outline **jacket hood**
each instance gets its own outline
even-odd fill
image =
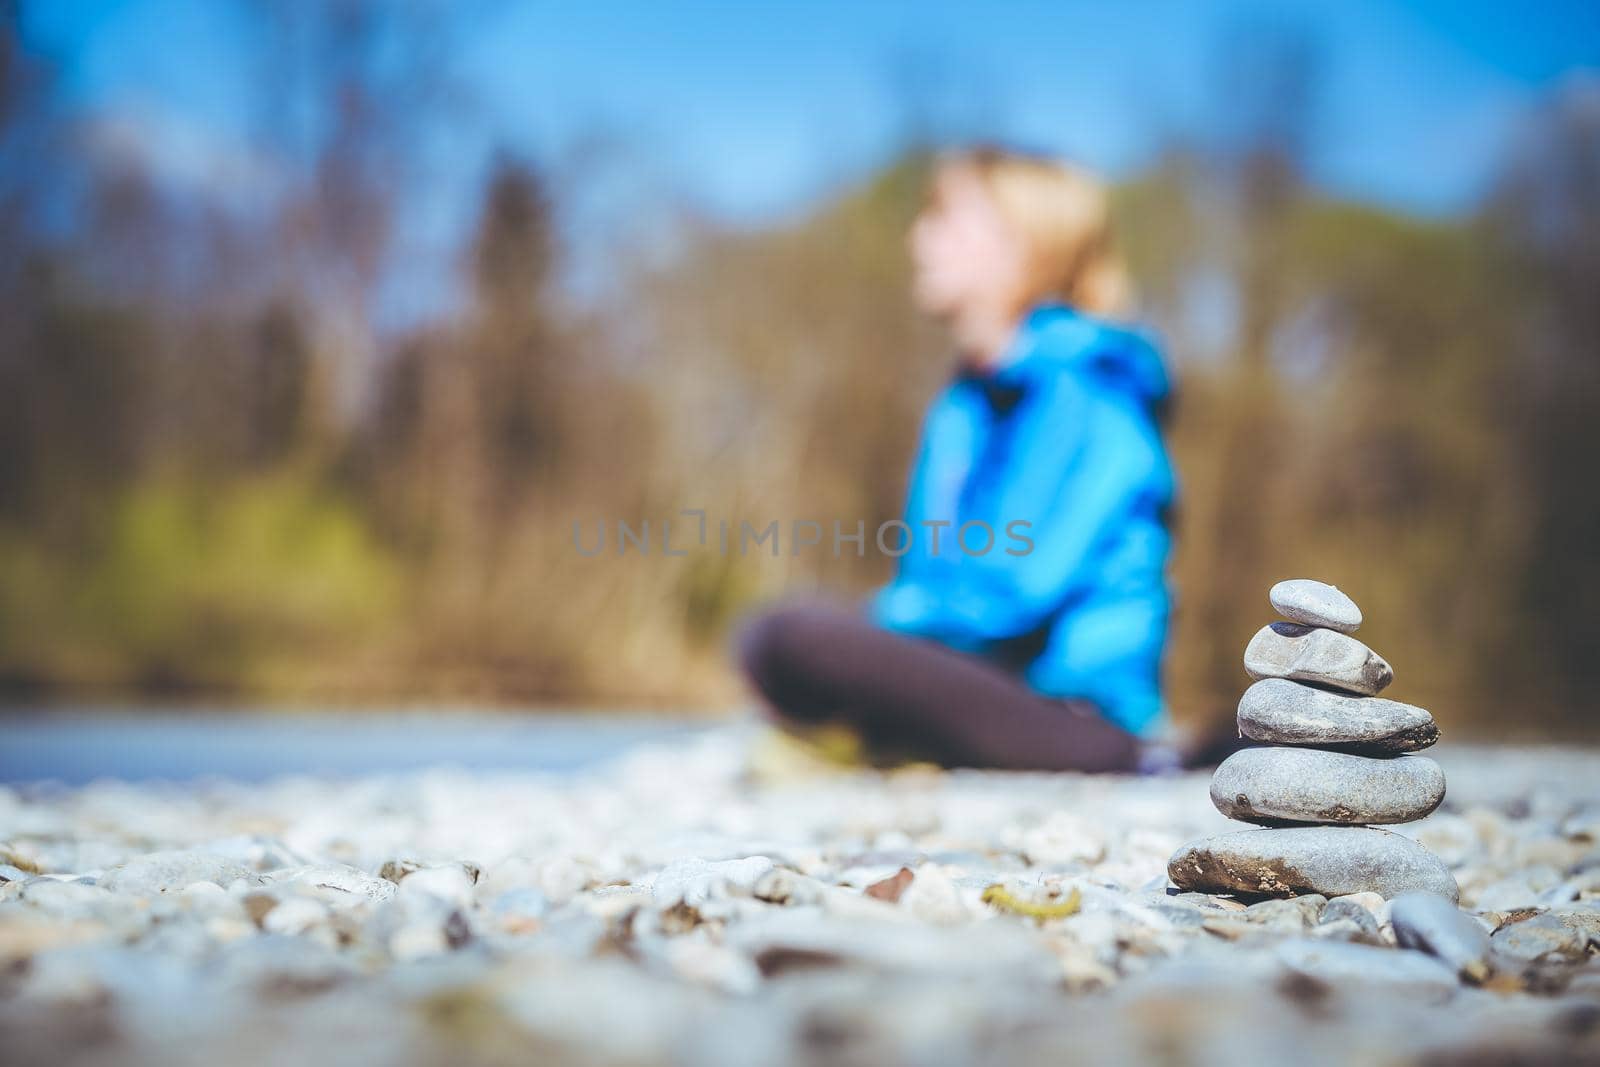
[[[1063,305],[1044,305],[1034,310],[1023,323],[1012,351],[1014,356],[994,375],[998,381],[1022,384],[1039,375],[1055,373],[1070,367],[1092,377],[1101,387],[1120,391],[1150,407],[1156,406],[1170,394],[1171,383],[1162,358],[1152,341],[1141,331],[1090,316]]]

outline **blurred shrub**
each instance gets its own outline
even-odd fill
[[[83,684],[155,690],[238,690],[242,688],[296,688],[286,676],[296,665],[312,669],[357,659],[399,607],[402,588],[398,568],[352,505],[288,472],[236,482],[216,489],[180,480],[150,480],[121,492],[89,564],[12,533],[0,558],[0,580],[6,624],[6,666],[13,674],[74,679]]]

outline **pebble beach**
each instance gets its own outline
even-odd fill
[[[1234,828],[1210,803],[1205,772],[1148,777],[771,768],[758,729],[737,724],[638,746],[600,767],[559,773],[446,770],[256,782],[39,784],[0,788],[0,1045],[5,1063],[152,1064],[279,1062],[697,1064],[1144,1062],[1226,1064],[1292,1057],[1296,1063],[1600,1061],[1600,751],[1441,745],[1450,792],[1432,815],[1394,828],[1450,867],[1468,926],[1404,916],[1375,892],[1279,899],[1179,891],[1168,879],[1167,858],[1185,842]]]

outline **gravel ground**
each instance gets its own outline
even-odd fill
[[[614,1064],[1161,1062],[1179,1064],[1600,1060],[1600,751],[1441,747],[1450,792],[1440,812],[1403,828],[1451,865],[1467,908],[1493,936],[1492,975],[1470,984],[1430,954],[1396,947],[1387,903],[1375,896],[1255,902],[1169,891],[1165,861],[1182,842],[1233,827],[1211,807],[1206,773],[1153,778],[941,772],[775,774],[746,727],[640,748],[598,770],[550,775],[431,772],[332,780],[0,788],[0,1057],[6,1063],[572,1062]]]

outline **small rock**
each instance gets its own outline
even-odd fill
[[[1580,960],[1587,956],[1587,938],[1581,930],[1563,921],[1561,917],[1553,914],[1541,914],[1500,928],[1489,939],[1495,954],[1523,964],[1565,960]]]
[[[1586,940],[1589,947],[1593,949],[1600,949],[1600,907],[1580,905],[1553,909],[1547,914],[1554,916],[1564,924],[1578,931]]]
[[[1094,821],[1068,811],[1053,811],[1040,824],[1015,835],[1007,835],[1007,843],[1014,843],[1033,865],[1048,868],[1064,868],[1097,862],[1105,856],[1106,846],[1101,828]]]
[[[1318,935],[1323,936],[1323,927],[1336,928],[1336,932],[1331,931],[1325,936],[1337,936],[1343,939],[1377,943],[1381,941],[1380,924],[1373,912],[1357,898],[1363,895],[1347,896],[1329,899],[1318,917]],[[1381,902],[1381,898],[1373,897]]]
[[[450,946],[446,931],[443,925],[427,922],[414,922],[400,927],[389,938],[388,945],[391,956],[398,961],[412,961],[449,952]]]
[[[1269,747],[1240,750],[1227,758],[1214,773],[1210,793],[1216,808],[1229,818],[1268,825],[1287,823],[1330,823],[1354,825],[1405,823],[1422,818],[1439,806],[1445,794],[1445,778],[1439,766],[1427,757],[1411,755],[1385,759],[1312,749]]]
[[[756,899],[779,905],[806,906],[818,904],[823,900],[825,886],[816,879],[785,867],[775,867],[756,882],[753,888],[753,895]]]
[[[1315,923],[1326,901],[1325,897],[1314,893],[1287,899],[1271,899],[1254,903],[1245,908],[1244,917],[1247,921],[1274,926],[1292,928],[1297,931],[1306,929]]]
[[[142,906],[135,902],[119,898],[104,887],[44,877],[33,877],[21,887],[20,900],[32,907],[55,917],[66,919],[98,917],[109,908],[121,904],[128,906]]]
[[[1251,685],[1238,705],[1237,722],[1243,736],[1273,744],[1311,746],[1372,755],[1389,755],[1423,749],[1435,743],[1439,732],[1432,715],[1422,708],[1378,697],[1351,697],[1280,678],[1266,678]]]
[[[1291,972],[1325,981],[1337,987],[1356,989],[1377,985],[1395,993],[1440,999],[1455,993],[1458,982],[1450,968],[1428,955],[1358,944],[1302,939],[1283,942],[1274,950],[1277,960]]]
[[[512,932],[525,932],[534,928],[549,909],[548,898],[539,890],[531,886],[504,891],[494,898],[490,907],[491,912],[499,919],[503,927]]]
[[[306,864],[309,860],[290,849],[282,842],[275,839],[250,835],[238,835],[209,841],[204,846],[205,851],[239,863],[257,872],[262,872]]]
[[[1312,938],[1375,945],[1383,945],[1381,935],[1371,928],[1351,918],[1338,918],[1318,923],[1310,932]]]
[[[714,898],[736,894],[749,896],[760,879],[775,867],[774,862],[766,856],[752,856],[741,859],[709,862],[698,859],[681,860],[666,867],[656,876],[652,884],[652,897],[657,906],[666,907],[679,903],[696,906]]]
[[[1325,628],[1343,633],[1353,633],[1363,622],[1362,613],[1354,601],[1335,586],[1308,579],[1290,579],[1275,584],[1269,592],[1269,600],[1274,609],[1285,619],[1308,626]]]
[[[1329,897],[1373,891],[1388,898],[1412,890],[1436,893],[1454,901],[1460,892],[1448,869],[1424,849],[1405,837],[1375,828],[1348,826],[1314,826],[1247,830],[1215,836],[1183,847],[1168,862],[1169,875],[1178,888],[1209,892],[1238,893],[1287,896],[1315,891]]]
[[[253,989],[259,992],[281,995],[301,995],[324,992],[358,973],[359,969],[354,961],[339,954],[328,945],[304,938],[269,934],[238,939],[230,943],[220,957],[214,978],[220,985]]]
[[[847,963],[882,973],[919,977],[937,973],[944,980],[968,981],[977,979],[1007,983],[1048,983],[1059,980],[1059,964],[1031,929],[1012,923],[964,924],[952,927],[916,922],[884,922],[879,918],[826,916],[803,909],[768,909],[726,929],[727,944],[750,958],[767,978]],[[875,912],[895,914],[874,903]]]
[[[969,918],[969,912],[962,900],[960,892],[947,873],[935,865],[927,864],[919,869],[914,879],[907,884],[899,898],[899,905],[913,916],[926,922],[948,925],[960,923]]]
[[[761,983],[761,972],[749,958],[722,945],[694,937],[681,937],[668,940],[661,949],[665,962],[677,976],[691,982],[737,996],[753,994]]]
[[[23,849],[12,843],[0,843],[0,865],[17,870],[30,875],[46,874],[46,868],[41,865],[36,855]]]
[[[291,897],[280,902],[261,919],[261,927],[268,933],[299,935],[327,922],[329,915],[327,907],[315,899],[307,897]]]
[[[383,903],[393,899],[397,891],[395,884],[385,879],[373,876],[355,867],[334,864],[288,868],[271,872],[263,876],[270,886],[292,886],[298,892],[309,892],[334,908],[345,908],[367,903]]]
[[[1472,899],[1476,910],[1504,912],[1541,906],[1542,890],[1548,886],[1538,886],[1526,875],[1510,875],[1481,888]]]
[[[225,886],[237,880],[256,881],[254,872],[226,858],[208,853],[181,851],[167,851],[146,854],[110,869],[100,881],[105,888],[123,894],[148,897],[181,890],[196,881],[210,881]]]
[[[207,937],[218,944],[228,944],[255,935],[258,928],[254,922],[246,919],[223,916],[213,916],[205,920],[203,928]]]
[[[476,884],[482,876],[482,870],[478,865],[466,862],[452,863],[431,863],[420,860],[402,857],[389,860],[382,864],[379,870],[379,877],[397,884],[413,873],[438,867],[457,867],[464,871],[472,884]]]
[[[1393,673],[1388,663],[1357,639],[1333,630],[1309,627],[1291,623],[1272,623],[1259,630],[1247,647],[1243,661],[1247,672],[1255,679],[1280,678],[1317,683],[1364,695],[1375,695],[1393,681]]]
[[[262,926],[269,913],[277,907],[278,899],[270,893],[262,892],[252,892],[244,895],[241,899],[241,903],[249,920],[258,927]]]
[[[1483,982],[1490,973],[1489,961],[1490,945],[1489,935],[1477,921],[1443,898],[1432,894],[1407,893],[1391,901],[1391,918],[1397,942],[1400,946],[1426,952],[1448,964],[1463,978],[1475,983]]]
[[[914,874],[908,867],[901,867],[896,874],[867,886],[863,891],[866,896],[890,903],[898,902],[901,896],[914,879]]]
[[[400,883],[406,876],[424,866],[420,861],[400,858],[385,861],[380,867],[378,873],[379,877],[396,884]]]
[[[1593,842],[1600,841],[1600,805],[1590,804],[1578,808],[1563,819],[1560,827],[1562,834],[1570,838]]]
[[[415,869],[407,873],[400,882],[397,895],[404,900],[426,897],[445,902],[456,907],[465,907],[472,901],[474,880],[470,872],[460,864]]]
[[[1375,924],[1380,925],[1387,921],[1389,904],[1381,895],[1373,892],[1360,892],[1331,897],[1324,909],[1325,916],[1332,908],[1332,913],[1339,917],[1350,917],[1360,921],[1359,917],[1353,913],[1358,910],[1365,911],[1373,920]]]
[[[238,917],[242,911],[239,900],[214,882],[200,881],[186,887],[177,895],[182,907],[188,914],[206,917]]]

